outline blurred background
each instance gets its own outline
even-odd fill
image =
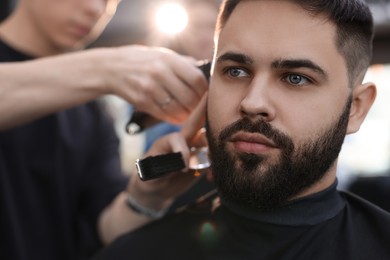
[[[347,137],[339,161],[340,166],[339,179],[340,184],[346,183],[357,175],[380,175],[389,174],[390,162],[390,0],[366,0],[374,14],[376,35],[374,41],[374,53],[372,65],[367,74],[366,80],[376,82],[378,89],[377,99],[366,121],[358,133]],[[160,7],[165,4],[180,3],[173,0],[168,2],[160,0],[122,0],[114,17],[100,38],[89,47],[116,46],[130,44],[165,45],[164,40],[169,41],[186,31],[186,23],[193,15],[203,18],[202,14],[180,13],[184,10],[172,9],[168,10],[168,15],[160,15],[157,19],[157,14],[161,11]],[[124,132],[124,125],[129,115],[128,105],[113,97],[109,97],[111,108],[118,121],[118,133],[122,138],[124,145],[124,168],[130,170],[133,166],[134,159],[142,154],[143,144],[143,136],[131,137],[126,136]],[[0,0],[0,18],[4,19],[8,14],[17,0]]]
[[[154,18],[156,11],[162,4],[176,2],[184,2],[187,0],[122,0],[118,7],[116,14],[102,35],[92,46],[114,46],[126,44],[140,43],[141,44],[145,42],[145,38],[152,33],[155,28]],[[374,54],[373,63],[390,63],[390,0],[365,0],[369,5],[373,13],[376,24],[376,36],[374,44]],[[0,0],[0,20],[4,19],[13,7],[16,0]]]

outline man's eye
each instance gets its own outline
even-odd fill
[[[287,82],[293,85],[303,85],[307,84],[311,82],[308,78],[297,74],[289,74],[291,75],[287,75],[286,78]]]
[[[244,69],[238,68],[234,67],[236,68],[229,68],[227,71],[228,75],[232,77],[248,77],[249,75]]]

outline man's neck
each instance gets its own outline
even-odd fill
[[[323,178],[318,181],[311,186],[305,189],[290,199],[291,200],[295,200],[301,198],[317,193],[326,189],[333,185],[336,180],[336,175],[337,161],[335,161]]]

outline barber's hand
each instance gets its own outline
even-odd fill
[[[142,204],[151,208],[158,209],[169,207],[173,200],[196,182],[197,178],[192,172],[186,169],[180,172],[171,173],[158,179],[146,181],[142,181],[136,176],[132,177],[128,187],[128,192],[138,199]],[[181,152],[184,160],[187,166],[189,161],[190,153],[190,147],[197,146],[205,146],[207,143],[204,135],[204,131],[199,131],[203,127],[205,120],[205,113],[207,94],[205,94],[201,101],[184,124],[180,132],[167,135],[158,139],[144,157],[159,155],[174,152]]]
[[[184,121],[199,102],[208,87],[208,83],[201,71],[197,68],[194,59],[180,55],[167,49],[139,46],[127,46],[117,48],[112,50],[115,58],[108,69],[110,74],[109,88],[113,88],[109,92],[120,96],[125,99],[134,106],[137,110],[149,113],[154,117],[173,123],[180,123]]]

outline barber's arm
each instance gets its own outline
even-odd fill
[[[146,112],[157,118],[173,123],[182,122],[199,101],[207,88],[207,81],[199,70],[195,66],[195,61],[189,58],[165,49],[139,46],[125,46],[113,48],[100,48],[22,62],[6,63],[0,63],[0,131],[8,129],[34,120],[49,114],[68,108],[85,103],[106,94],[113,94],[123,98],[135,106],[137,110]]]
[[[133,176],[129,182],[127,189],[118,195],[111,205],[106,208],[100,216],[99,221],[99,230],[102,241],[106,244],[108,244],[121,235],[137,228],[159,217],[158,212],[162,213],[171,205],[175,198],[188,189],[197,179],[192,173],[185,170],[178,172],[170,173],[163,177],[153,180],[143,181],[137,176]],[[190,146],[193,146],[196,141],[198,146],[200,140],[204,145],[205,139],[199,138],[198,134],[204,123],[207,93],[185,123],[179,133],[174,133],[163,137],[156,141],[144,157],[153,156],[175,152],[181,152],[187,167],[190,155]],[[129,197],[131,201],[129,205]],[[148,214],[149,210],[152,214]]]

